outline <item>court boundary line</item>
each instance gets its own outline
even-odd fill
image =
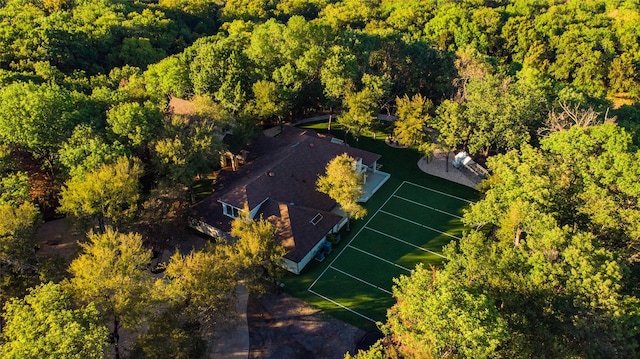
[[[335,305],[348,311],[361,317],[374,323],[378,323],[374,320],[365,315],[360,313],[341,304],[336,301],[316,292],[310,288],[306,289],[311,293]]]
[[[368,225],[379,212],[381,212],[403,219],[388,212],[381,210],[389,201],[392,197],[400,197],[395,195],[405,183],[453,198],[472,204],[476,202],[452,195],[430,188],[408,181],[403,181],[372,215],[351,239],[347,244],[311,284],[307,289],[307,291],[337,306],[346,310],[351,313],[361,317],[373,323],[378,323],[375,320],[344,305],[313,290],[313,286],[325,275],[329,268],[343,272],[332,266],[335,262],[344,252],[348,247],[357,248],[350,245],[361,233],[366,228],[372,230]],[[421,247],[417,247],[425,251],[441,256],[446,259],[450,259],[439,254]],[[461,239],[447,233],[436,230],[435,231],[459,240]],[[428,229],[434,230],[434,229],[409,220],[409,222],[412,222]],[[401,239],[400,242],[404,242]]]
[[[451,259],[439,253],[411,243],[378,230],[374,228],[368,227],[367,228],[365,228],[369,230],[375,232],[379,234],[390,238],[397,241],[413,247],[420,250],[439,256],[448,260],[450,260]]]
[[[421,185],[408,181],[404,181],[401,185],[401,187],[405,183],[407,183],[415,186],[421,188],[437,193],[466,202],[471,204],[475,204],[475,202],[464,198],[453,195],[437,190]]]
[[[411,270],[403,266],[385,259],[369,252],[354,246],[350,245],[347,246],[351,248],[352,248],[366,255],[368,255],[376,259],[387,263],[409,272],[411,272]]]
[[[394,295],[393,294],[392,292],[385,289],[367,281],[356,276],[346,272],[338,268],[331,266],[330,267],[330,268],[338,272],[364,284],[372,287],[377,289],[390,295]]]
[[[309,291],[325,273],[342,254],[346,249],[368,224],[377,214],[380,210],[392,197],[402,186],[404,182],[398,186],[394,191],[385,201],[379,208],[367,221],[358,231],[351,239],[347,244],[336,256],[323,271],[313,282],[308,288]]]
[[[399,216],[383,210],[378,211],[386,214],[411,223],[428,229],[433,231],[456,239],[461,240],[461,238],[442,231],[436,229],[431,227]]]
[[[397,198],[401,200],[405,201],[424,207],[444,214],[460,219],[464,217],[454,214],[426,205],[400,196],[394,195],[393,197]]]

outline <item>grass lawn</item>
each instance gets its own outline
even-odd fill
[[[352,222],[350,231],[323,262],[311,261],[300,275],[287,274],[283,280],[285,286],[284,290],[322,309],[325,313],[367,330],[374,329],[377,321],[385,322],[387,309],[395,303],[392,294],[393,278],[410,274],[410,270],[420,263],[439,266],[446,260],[441,253],[442,246],[461,237],[464,228],[461,222],[462,209],[478,198],[479,193],[472,189],[422,172],[416,164],[422,156],[416,149],[404,148],[393,148],[385,144],[386,130],[382,126],[375,139],[364,136],[358,141],[348,139],[349,144],[381,155],[382,171],[390,173],[391,177],[379,191],[365,204],[368,214],[364,219]],[[327,122],[321,122],[300,126],[326,132]],[[332,124],[332,135],[344,140],[344,134],[336,124]]]

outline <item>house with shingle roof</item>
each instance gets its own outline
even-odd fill
[[[346,153],[357,160],[356,169],[365,175],[365,193],[360,201],[365,201],[386,182],[390,175],[379,170],[380,155],[345,145],[340,140],[312,131],[287,126],[275,136],[262,135],[243,151],[243,164],[235,170],[226,167],[219,172],[214,185],[213,193],[195,205],[190,223],[193,228],[214,237],[227,237],[233,219],[246,209],[250,218],[264,218],[273,223],[277,231],[276,238],[287,250],[283,263],[289,271],[298,274],[314,257],[323,258],[321,251],[328,249],[327,236],[338,233],[348,220],[334,200],[316,190],[316,182],[319,176],[324,174],[327,163],[337,156]]]

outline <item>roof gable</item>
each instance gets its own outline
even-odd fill
[[[274,224],[277,230],[277,238],[287,250],[286,258],[296,262],[302,260],[312,248],[328,234],[335,225],[339,223],[342,217],[333,213],[286,203],[274,201],[267,201],[261,208],[260,215],[267,220]],[[321,219],[317,220],[320,215]]]

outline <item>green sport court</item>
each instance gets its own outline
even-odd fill
[[[404,180],[374,212],[369,214],[365,223],[346,244],[339,244],[339,253],[328,256],[329,263],[308,287],[308,292],[369,322],[385,322],[386,312],[396,301],[392,296],[393,278],[408,274],[418,264],[439,266],[447,259],[441,254],[442,247],[452,240],[459,240],[465,228],[461,221],[463,209],[473,202],[464,198],[432,188]]]

